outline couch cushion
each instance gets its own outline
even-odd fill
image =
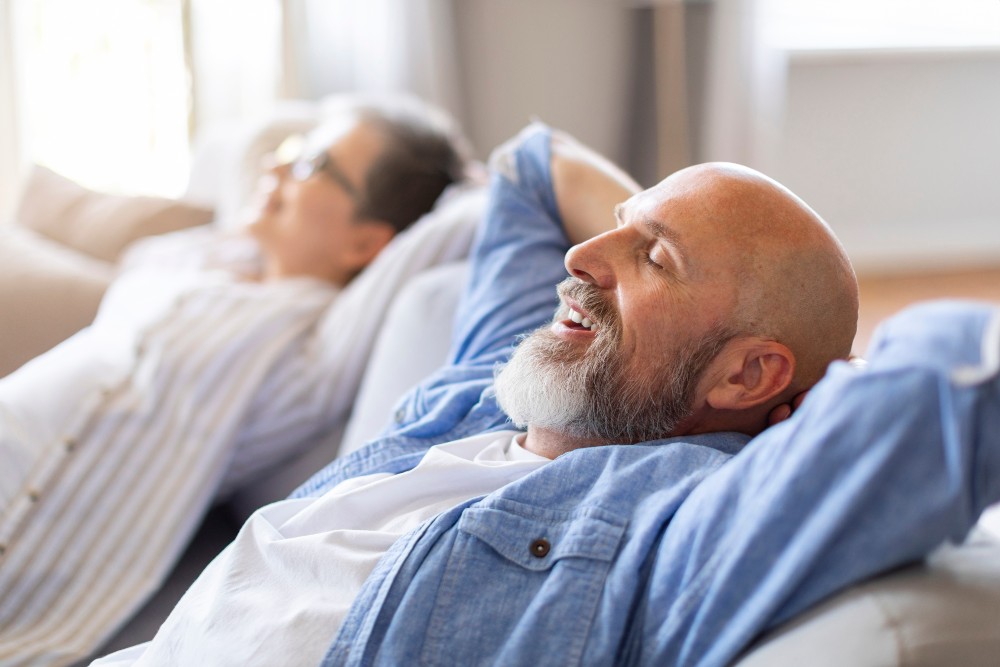
[[[392,408],[406,392],[436,370],[446,362],[450,346],[453,317],[468,275],[468,263],[461,261],[430,269],[417,276],[398,294],[380,330],[340,447],[340,456],[345,455],[359,448],[389,425],[393,417]]]
[[[0,377],[6,375],[37,355],[49,349],[93,321],[103,294],[113,277],[113,267],[108,263],[77,253],[28,230],[13,227],[0,230],[0,312],[4,313],[0,321]]]
[[[985,531],[974,533],[964,545],[942,547],[924,563],[908,567],[853,587],[824,602],[763,639],[734,667],[777,667],[804,665],[816,667],[869,667],[961,665],[965,667],[994,667],[1000,655],[1000,541]]]
[[[18,201],[14,222],[69,247],[106,261],[115,261],[126,246],[138,238],[183,229],[210,222],[213,217],[212,211],[173,199],[148,196],[120,196],[92,191],[44,167],[35,165],[28,176]]]

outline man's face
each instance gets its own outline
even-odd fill
[[[559,286],[561,304],[551,325],[538,330],[522,343],[496,381],[499,402],[516,423],[546,427],[576,437],[594,438],[610,442],[637,442],[670,436],[688,415],[697,399],[698,381],[711,361],[732,336],[729,326],[736,303],[734,247],[705,197],[696,196],[691,184],[681,178],[636,195],[616,209],[617,228],[575,247],[567,254],[566,265],[571,277]]]
[[[346,117],[306,149],[300,162],[276,167],[272,172],[273,185],[256,219],[248,229],[260,243],[267,260],[283,275],[310,275],[343,284],[360,266],[354,252],[355,241],[366,232],[365,225],[356,218],[368,170],[383,149],[383,138],[373,127],[350,116]]]

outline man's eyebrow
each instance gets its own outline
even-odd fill
[[[652,235],[667,242],[672,249],[677,253],[685,266],[689,264],[688,257],[685,246],[676,231],[666,226],[657,220],[650,218],[643,218],[642,223]]]
[[[684,266],[689,266],[689,260],[686,248],[676,231],[668,227],[662,223],[652,218],[642,218],[642,223],[649,233],[658,239],[665,240],[672,250],[676,252]],[[618,226],[624,226],[623,213],[624,203],[618,203],[613,210],[614,216]]]

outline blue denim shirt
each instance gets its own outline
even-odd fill
[[[455,507],[397,541],[371,574],[329,650],[323,665],[414,664],[723,665],[735,659],[755,637],[847,585],[926,554],[944,539],[962,539],[986,505],[1000,498],[1000,319],[995,309],[967,304],[943,304],[912,310],[883,327],[864,372],[836,363],[792,418],[752,440],[732,434],[677,438],[639,445],[594,447],[571,452],[491,495]],[[556,304],[553,285],[563,277],[562,256],[567,247],[550,185],[548,130],[535,126],[499,155],[506,168],[494,178],[491,202],[475,251],[471,281],[458,315],[452,362],[403,400],[406,418],[364,449],[325,468],[296,493],[316,496],[353,474],[410,470],[430,445],[508,426],[491,393],[492,367],[507,358],[518,335],[546,322]]]

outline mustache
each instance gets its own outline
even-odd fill
[[[557,285],[557,292],[564,301],[568,299],[575,301],[587,314],[590,319],[600,326],[609,328],[618,329],[621,322],[619,314],[613,304],[598,288],[575,277],[568,277]]]

